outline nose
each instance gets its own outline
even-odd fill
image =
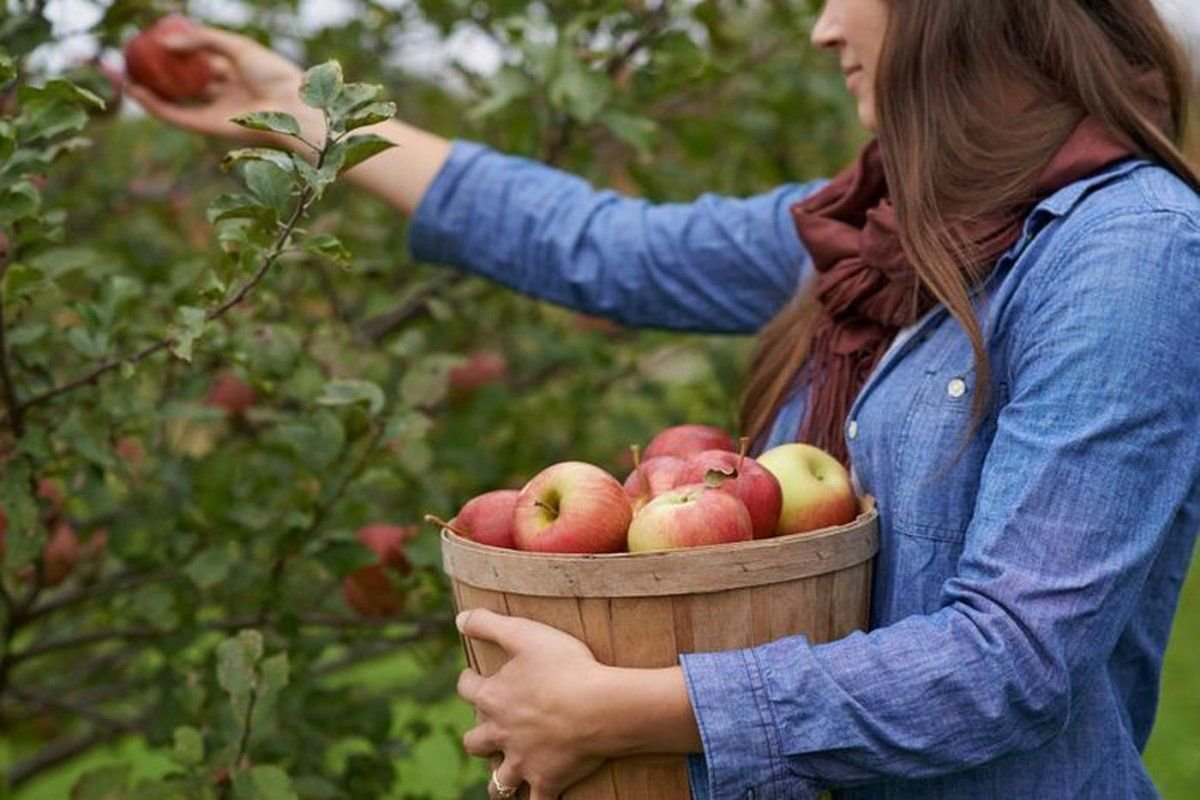
[[[822,10],[812,30],[811,41],[816,47],[831,50],[839,48],[843,42],[842,22],[837,0],[826,0],[822,6]]]

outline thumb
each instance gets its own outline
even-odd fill
[[[456,618],[456,625],[463,636],[494,643],[513,656],[521,649],[523,638],[520,634],[522,620],[499,614],[483,607],[462,611]]]

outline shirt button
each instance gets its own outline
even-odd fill
[[[858,432],[858,424],[856,420],[851,420],[848,425],[847,435],[849,439],[854,440],[857,438]]]
[[[949,396],[956,399],[965,395],[967,388],[965,381],[959,378],[955,378],[949,382],[947,389]]]

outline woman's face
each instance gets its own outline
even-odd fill
[[[879,58],[887,25],[889,0],[826,0],[821,14],[812,32],[812,41],[818,47],[837,52],[848,90],[857,98],[859,117],[864,126],[874,133],[876,129],[875,83]]]

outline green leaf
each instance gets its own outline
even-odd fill
[[[517,100],[530,96],[534,88],[532,80],[522,71],[510,66],[502,69],[494,75],[490,82],[490,91],[488,97],[469,111],[466,117],[472,121],[479,121],[504,109]]]
[[[250,219],[269,224],[274,220],[275,216],[258,198],[244,194],[227,194],[219,197],[208,207],[207,214],[210,224],[232,219]]]
[[[283,151],[270,148],[240,148],[227,153],[222,162],[222,168],[227,170],[236,164],[243,161],[266,161],[289,173],[294,170],[294,160],[291,154]]]
[[[22,86],[19,92],[19,97],[23,106],[54,100],[90,107],[96,110],[102,110],[106,107],[103,98],[91,91],[73,82],[63,78],[54,78],[39,86]]]
[[[36,99],[24,105],[18,123],[21,142],[34,142],[40,140],[50,140],[65,133],[74,132],[83,129],[88,120],[87,112],[82,108],[67,101],[47,99]]]
[[[245,630],[217,646],[217,675],[219,684],[229,696],[236,715],[239,721],[244,719],[250,707],[251,698],[256,686],[255,668],[263,653],[263,639],[260,632],[253,630]]]
[[[649,118],[631,114],[617,109],[607,108],[600,114],[599,121],[607,127],[621,140],[634,147],[641,156],[645,157],[651,154],[656,142],[659,130],[658,124],[653,120]]]
[[[14,79],[17,75],[17,63],[11,56],[6,53],[0,52],[0,84],[8,83]]]
[[[602,70],[590,68],[578,59],[566,44],[560,46],[557,62],[557,73],[548,86],[548,96],[552,105],[565,111],[573,117],[585,123],[593,122],[609,100],[612,93],[612,81]]]
[[[301,138],[301,127],[294,116],[281,112],[263,111],[255,112],[232,118],[232,122],[242,127],[252,130],[272,132],[294,137]]]
[[[71,789],[70,800],[125,800],[132,771],[132,764],[119,764],[100,767],[88,770],[75,782]]]
[[[27,181],[21,181],[0,193],[0,224],[7,224],[33,216],[40,206],[41,200],[40,193]]]
[[[318,473],[330,467],[341,454],[346,442],[345,432],[341,422],[333,412],[322,410],[305,419],[279,426],[275,432],[309,471]]]
[[[253,196],[281,217],[291,211],[293,183],[290,171],[285,171],[272,162],[256,160],[245,164],[243,168],[244,179]]]
[[[311,68],[305,73],[300,89],[300,98],[308,106],[325,110],[331,109],[342,90],[343,84],[343,75],[340,63],[335,60]]]
[[[383,90],[383,86],[367,83],[352,82],[344,84],[341,92],[330,110],[335,119],[342,119],[347,117],[375,102]]]
[[[353,258],[351,253],[340,240],[330,234],[313,234],[304,238],[300,243],[302,249],[314,255],[326,258],[343,267],[350,267]]]
[[[235,800],[299,800],[297,795],[286,772],[278,766],[268,765],[264,766],[256,766],[249,770],[241,770],[234,773],[233,780],[234,796]]]
[[[341,379],[331,381],[326,384],[323,394],[316,401],[319,405],[332,406],[341,406],[365,404],[372,415],[380,413],[385,405],[385,396],[382,389],[376,384],[368,381],[360,380]]]
[[[205,309],[185,306],[178,309],[175,323],[168,328],[168,335],[171,339],[169,349],[172,354],[184,361],[191,362],[194,344],[204,333],[207,327],[207,313]]]
[[[201,591],[206,591],[215,587],[225,581],[237,562],[237,556],[231,549],[229,544],[215,546],[202,551],[184,567],[184,573]]]
[[[189,726],[179,726],[173,732],[174,746],[172,753],[173,758],[180,764],[186,767],[195,767],[204,763],[205,751],[203,736],[196,728]]]
[[[346,118],[343,124],[343,129],[348,131],[375,124],[391,119],[397,114],[396,103],[389,102],[370,104],[355,112],[350,116]]]
[[[339,175],[377,154],[396,146],[393,142],[376,134],[362,134],[348,137],[343,143],[345,150],[345,156],[337,171]]]

